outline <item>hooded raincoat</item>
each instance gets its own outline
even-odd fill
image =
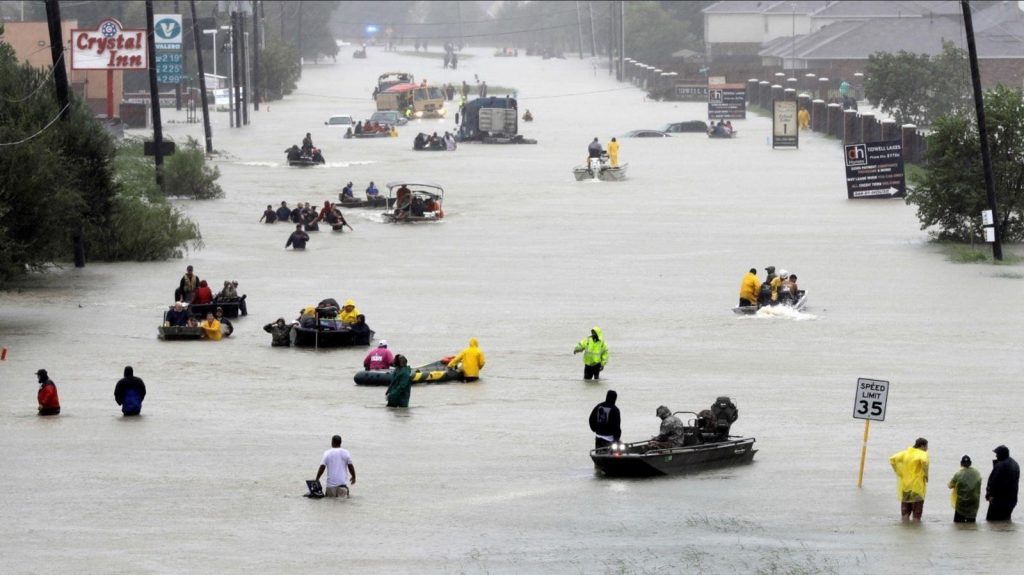
[[[901,502],[907,503],[924,501],[928,476],[929,459],[927,451],[913,447],[897,453],[890,457],[890,463],[898,478],[898,496]]]
[[[618,167],[619,147],[619,143],[616,141],[610,141],[607,145],[607,152],[609,156],[610,163],[612,167]]]
[[[386,392],[387,404],[388,407],[408,407],[411,394],[411,370],[409,366],[405,365],[395,369],[392,375],[391,382]]]
[[[447,364],[450,369],[454,369],[461,361],[464,376],[475,378],[479,377],[480,370],[485,366],[485,358],[484,353],[478,348],[478,340],[472,337],[469,341],[469,347],[464,349]]]
[[[953,476],[948,485],[952,492],[952,503],[957,513],[967,518],[974,519],[977,515],[980,504],[980,494],[982,479],[981,473],[973,467],[963,467]]]
[[[593,327],[592,330],[597,336],[597,341],[591,336],[586,337],[578,343],[574,351],[584,353],[583,360],[585,365],[601,365],[603,368],[607,364],[609,353],[607,345],[604,339],[602,330],[598,327]]]
[[[747,273],[743,278],[740,286],[739,297],[750,302],[757,302],[761,283],[756,274],[757,273]]]
[[[355,324],[357,316],[360,315],[360,311],[355,306],[354,300],[349,299],[344,303],[343,309],[339,310],[338,316],[338,320],[345,324]],[[352,306],[351,311],[346,311],[344,307]]]

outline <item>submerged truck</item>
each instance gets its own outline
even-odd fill
[[[509,97],[483,97],[471,101],[464,104],[458,134],[461,141],[480,141],[486,143],[536,143],[536,141],[523,138],[518,132],[518,118],[517,99]]]

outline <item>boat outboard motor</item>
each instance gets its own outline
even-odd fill
[[[783,284],[779,289],[778,301],[780,304],[792,306],[794,303],[794,297],[788,285]]]
[[[772,290],[770,282],[766,281],[767,282],[762,283],[758,294],[757,299],[758,306],[767,306],[772,304],[771,297]]]
[[[716,399],[710,410],[716,420],[715,427],[716,439],[720,441],[728,438],[731,425],[738,419],[738,407],[733,403],[729,397],[721,396]]]

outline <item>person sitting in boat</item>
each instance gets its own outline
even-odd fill
[[[238,294],[238,281],[234,281],[225,281],[225,286],[223,290],[215,296],[214,301],[219,302],[238,303],[239,311],[242,316],[247,316],[246,298],[246,294]]]
[[[302,145],[301,150],[304,155],[312,155],[314,147],[313,142],[312,144],[311,134],[307,133],[305,137],[302,141]]]
[[[795,280],[791,280],[794,276],[787,272],[784,271],[780,273],[780,282],[778,290],[778,303],[784,305],[788,305],[792,306],[796,301],[798,296],[797,296]]]
[[[373,181],[371,181],[365,191],[365,193],[367,200],[371,200],[375,199],[379,197],[379,191],[375,185]]]
[[[756,268],[751,268],[747,274],[742,278],[739,293],[739,307],[753,306],[757,306],[758,294],[761,288],[761,282],[757,279]]]
[[[344,324],[354,324],[358,315],[360,315],[359,310],[355,307],[355,303],[353,299],[348,299],[340,310],[337,317]]]
[[[224,313],[223,308],[217,307],[214,313],[214,317],[221,324],[223,335],[228,338],[233,332],[233,325],[228,319],[224,317]]]
[[[287,324],[283,318],[278,318],[275,322],[265,325],[263,330],[272,335],[272,347],[290,347],[290,338],[291,326]]]
[[[287,203],[284,201],[282,201],[280,207],[276,211],[277,220],[284,222],[290,218],[291,210],[287,207]]]
[[[207,304],[213,302],[213,293],[204,279],[200,283],[193,296],[192,303],[195,304]]]
[[[604,153],[604,151],[597,137],[595,137],[592,142],[588,146],[588,158],[592,159],[595,158],[600,159]]]
[[[425,204],[422,198],[418,196],[414,196],[412,199],[409,211],[412,216],[417,217],[422,217],[425,212]]]
[[[381,340],[376,349],[370,351],[364,359],[363,365],[365,370],[385,370],[391,367],[394,361],[394,357],[392,353],[388,348],[388,344],[386,340]]]
[[[216,318],[213,312],[208,312],[205,319],[200,324],[201,327],[206,338],[214,341],[218,341],[222,339],[222,334],[220,322]]]
[[[188,265],[185,273],[180,280],[178,288],[175,293],[175,300],[188,303],[192,301],[193,295],[196,290],[199,286],[200,280],[193,270],[193,266]]]
[[[724,125],[730,135],[732,134],[734,130],[730,120],[726,120]]]
[[[286,248],[291,247],[296,250],[304,250],[309,239],[309,235],[302,230],[302,224],[297,224],[294,232],[289,237],[286,243]]]
[[[349,181],[342,189],[342,201],[354,200],[353,182]]]
[[[790,273],[787,281],[789,290],[792,295],[795,304],[799,300],[800,296],[797,280],[798,279],[796,274]]]
[[[523,115],[522,117],[523,121],[529,122],[533,121],[533,116],[531,112],[527,109]]]
[[[662,405],[657,408],[656,412],[656,416],[662,420],[659,434],[651,438],[651,442],[659,448],[667,448],[683,446],[685,434],[685,426],[671,411],[667,406]]]
[[[397,128],[393,125],[389,126],[385,125],[385,129],[387,130],[390,137],[398,137],[398,133]]]
[[[771,305],[777,305],[779,302],[779,296],[783,281],[782,276],[786,276],[788,278],[789,273],[785,270],[780,270],[777,276],[773,274],[770,284],[771,286]]]
[[[297,321],[300,327],[310,329],[314,329],[317,327],[316,308],[312,306],[308,306],[300,310]]]
[[[424,209],[425,213],[434,213],[440,215],[441,207],[439,203],[436,198],[431,197],[426,200],[424,204]]]
[[[302,156],[302,152],[298,146],[294,145],[286,150],[287,158],[288,162],[296,161],[300,160]]]
[[[170,326],[181,327],[188,325],[188,322],[191,316],[189,312],[184,309],[184,304],[180,301],[176,301],[173,308],[166,313],[166,325]]]
[[[361,135],[363,132],[363,125],[362,121],[358,121],[353,130],[354,131],[354,135]]]
[[[349,327],[352,333],[353,339],[353,343],[360,345],[369,345],[372,333],[372,331],[366,322],[365,315],[359,314],[356,318],[356,322]]]
[[[395,216],[402,216],[403,214],[408,215],[412,199],[412,195],[411,191],[407,186],[403,185],[396,192],[395,212],[394,212]]]
[[[312,158],[315,162],[320,163],[326,163],[319,148],[312,148]]]
[[[267,207],[259,221],[264,222],[268,224],[274,224],[277,220],[277,212],[273,209],[272,205],[267,205]]]

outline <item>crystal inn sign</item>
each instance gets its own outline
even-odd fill
[[[117,19],[105,19],[95,30],[75,29],[71,31],[72,70],[139,70],[146,69],[148,65],[145,29],[125,29]]]

